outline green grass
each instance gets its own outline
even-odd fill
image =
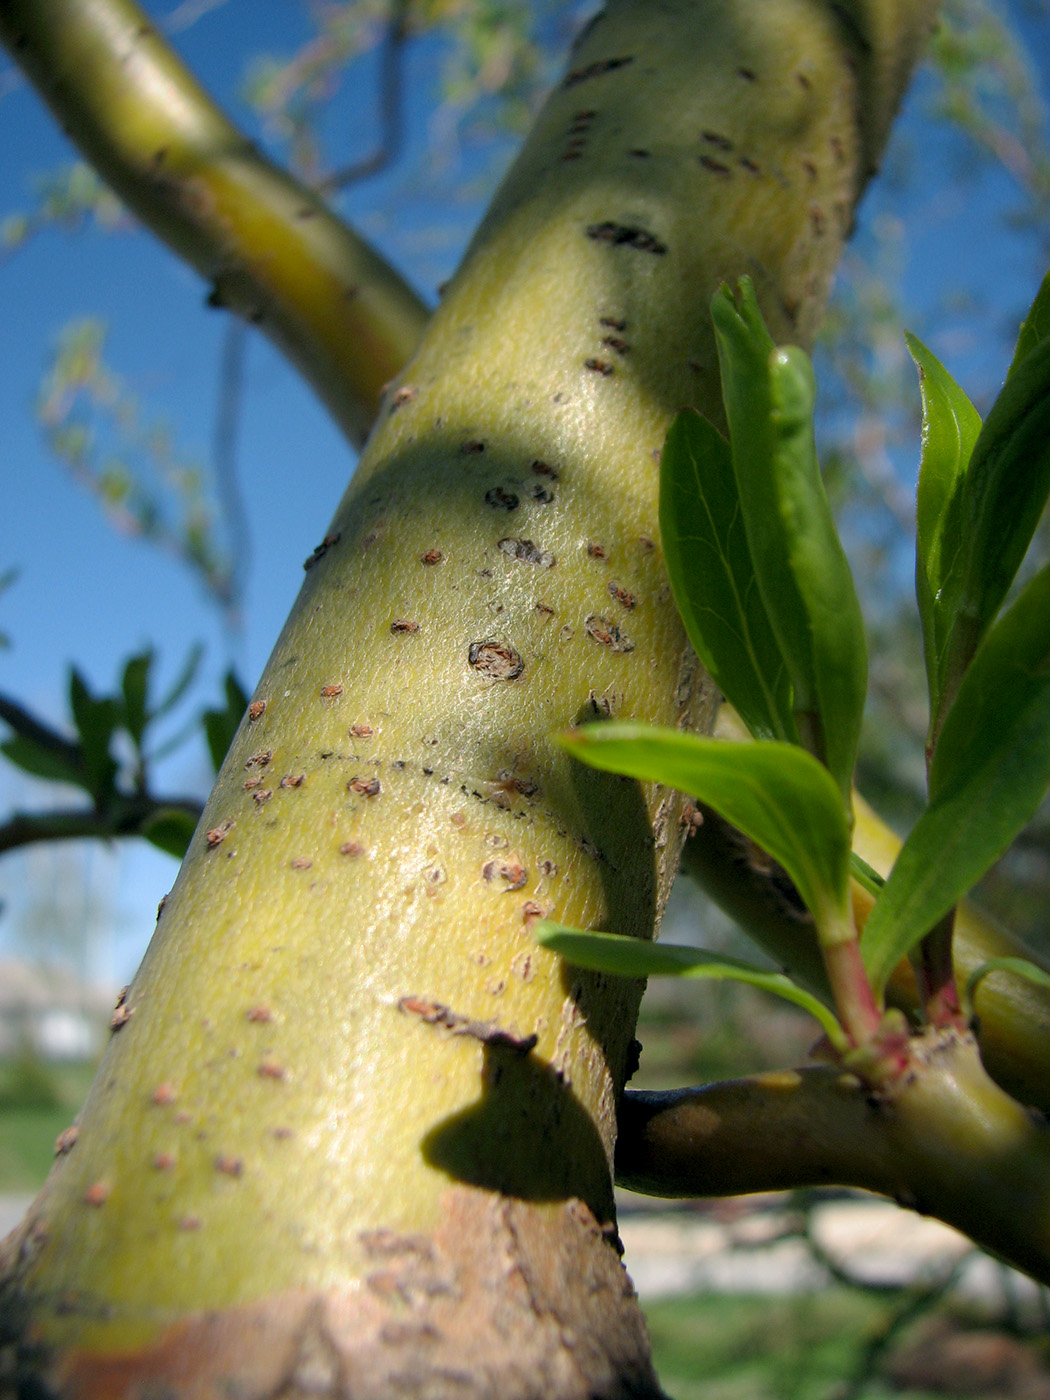
[[[654,1301],[645,1306],[657,1372],[666,1393],[675,1400],[834,1400],[861,1366],[868,1341],[883,1328],[895,1305],[882,1298],[832,1286],[820,1292],[790,1297],[750,1297],[710,1295]],[[873,1376],[862,1388],[864,1400],[945,1400],[925,1392],[898,1391]]]
[[[30,1085],[24,1061],[0,1061],[0,1192],[34,1192],[42,1183],[53,1161],[55,1138],[71,1122],[82,1102],[94,1073],[94,1064],[44,1065],[34,1061]]]

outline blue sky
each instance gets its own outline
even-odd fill
[[[253,546],[241,629],[231,635],[186,568],[142,542],[115,534],[98,507],[46,450],[33,412],[41,377],[60,328],[73,317],[103,317],[109,325],[106,358],[154,420],[168,422],[184,455],[207,462],[213,428],[224,317],[205,307],[203,285],[171,255],[140,232],[70,234],[51,228],[0,266],[0,570],[17,565],[18,582],[0,597],[0,627],[13,644],[0,654],[0,688],[54,723],[65,722],[66,667],[74,661],[98,690],[113,686],[126,656],[149,643],[156,646],[162,678],[171,678],[196,639],[208,647],[201,680],[183,713],[217,700],[220,676],[231,661],[250,690],[302,579],[302,562],[316,544],[353,468],[353,455],[292,371],[259,336],[251,336],[238,454]],[[1009,176],[985,170],[967,184],[951,177],[959,145],[924,125],[922,85],[908,105],[897,136],[898,152],[912,151],[912,175],[903,191],[884,184],[864,200],[860,249],[875,226],[899,234],[903,293],[911,324],[927,336],[964,383],[992,383],[1008,352],[991,330],[1024,307],[1039,275],[1033,241],[1008,236],[1002,214],[1017,201]],[[498,148],[460,150],[438,173],[427,169],[429,99],[440,54],[431,41],[409,49],[409,147],[397,170],[356,187],[345,205],[350,216],[429,296],[452,267],[481,209],[475,191],[488,185],[501,157]],[[0,860],[0,954],[14,939],[28,899],[42,886],[62,884],[110,909],[108,928],[93,944],[93,971],[126,981],[146,944],[157,901],[174,878],[174,862],[135,842],[118,849],[9,855]],[[237,94],[246,61],[259,46],[288,53],[309,34],[302,7],[292,0],[227,0],[176,37],[192,68],[241,122],[251,121]],[[71,150],[33,94],[0,59],[0,220],[32,205],[33,180],[69,161]],[[367,72],[337,103],[332,130],[357,133],[360,154],[371,148],[373,93]],[[203,751],[191,744],[160,767],[157,784],[173,791],[205,791],[208,771]],[[937,308],[951,287],[967,287],[993,309],[981,332],[956,335],[963,318],[944,317]],[[0,762],[0,805],[38,805],[46,794]],[[1035,40],[1044,97],[1049,63],[1046,14],[1025,4],[1023,18]],[[175,0],[146,5],[160,19],[175,9]],[[454,201],[438,197],[468,185]],[[924,178],[914,179],[916,156]]]

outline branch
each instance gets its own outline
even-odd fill
[[[700,824],[692,824],[682,855],[682,867],[777,963],[814,994],[830,1002],[830,990],[811,918],[784,872],[713,811],[702,807]],[[1009,973],[994,973],[980,983],[977,1002],[981,1054],[989,1073],[1005,1091],[1021,1102],[1050,1113],[1050,992]],[[953,946],[956,975],[961,986],[975,968],[996,957],[1024,957],[1050,970],[1045,958],[965,904],[957,909]],[[902,843],[874,811],[855,794],[854,850],[880,874],[887,875]],[[911,1015],[920,1011],[920,1000],[912,967],[905,959],[897,968],[887,988],[887,1002]],[[854,882],[854,917],[862,931],[874,900]],[[718,720],[719,732],[739,739],[731,714],[724,705]]]
[[[80,745],[67,739],[57,731],[39,721],[16,701],[0,693],[0,721],[4,722],[19,736],[51,752],[71,769],[79,767],[82,761]]]
[[[173,811],[183,813],[195,823],[199,820],[203,804],[192,798],[161,798],[145,795],[125,799],[101,811],[83,808],[61,809],[38,813],[13,813],[0,827],[0,854],[37,842],[71,839],[115,839],[143,835],[143,829],[152,819]]]
[[[323,194],[330,194],[360,180],[378,173],[395,160],[403,145],[404,136],[403,85],[403,49],[407,38],[410,0],[391,0],[391,12],[381,54],[379,109],[381,132],[378,144],[368,156],[337,169],[320,182],[319,188]]]
[[[972,1038],[951,1032],[931,1032],[917,1042],[913,1072],[885,1097],[876,1097],[853,1076],[831,1066],[765,1074],[727,1083],[663,1093],[628,1092],[621,1108],[616,1155],[616,1182],[629,1189],[663,1197],[717,1196],[833,1184],[872,1190],[956,1227],[982,1246],[1043,1282],[1050,1282],[1050,1132],[986,1077]]]
[[[0,36],[81,151],[140,220],[213,284],[211,304],[227,307],[263,329],[301,371],[352,442],[360,445],[377,413],[384,384],[398,372],[415,348],[428,314],[422,302],[380,256],[340,220],[318,195],[267,160],[211,101],[133,0],[57,0],[44,6],[31,0],[4,0],[0,7]]]

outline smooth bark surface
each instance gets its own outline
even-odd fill
[[[902,27],[892,50],[862,44],[836,8],[806,0],[614,2],[585,34],[386,410],[322,545],[225,764],[77,1127],[23,1228],[4,1246],[0,1310],[24,1384],[68,1396],[583,1396],[657,1395],[638,1307],[617,1257],[609,1168],[640,988],[571,970],[534,946],[529,929],[539,915],[651,938],[678,860],[679,797],[573,767],[547,737],[561,726],[610,713],[693,727],[710,723],[710,698],[681,632],[657,547],[657,457],[670,416],[685,402],[718,412],[716,362],[705,310],[718,280],[751,274],[778,339],[809,338],[855,204],[873,138],[864,113],[894,105],[899,48],[915,49],[933,6],[873,6]]]

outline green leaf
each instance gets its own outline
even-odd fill
[[[939,707],[930,729],[934,736],[973,655],[1007,595],[1050,493],[1050,337],[1039,342],[1010,376],[978,435],[960,493],[958,521],[958,548],[951,559],[942,559],[942,596],[951,618],[937,657]]]
[[[79,764],[73,761],[71,755],[56,750],[22,736],[15,736],[0,742],[0,752],[19,768],[33,776],[79,786],[83,786],[83,772]]]
[[[153,660],[153,653],[152,648],[129,659],[124,668],[122,679],[122,690],[124,701],[124,723],[137,749],[141,747],[143,735],[150,718],[147,706],[150,672]]]
[[[817,463],[813,432],[814,381],[809,359],[795,347],[776,349],[765,327],[749,280],[741,279],[739,307],[725,286],[714,297],[712,308],[735,473],[743,519],[758,586],[793,687],[795,720],[802,742],[830,768],[848,810],[866,688],[867,662],[863,621],[849,566],[838,537]]]
[[[1050,335],[1050,272],[1048,272],[1020,328],[1013,359],[1008,375],[1013,374],[1039,343]]]
[[[677,415],[667,436],[661,460],[660,523],[663,547],[675,599],[691,642],[716,684],[756,737],[799,742],[791,709],[791,686],[756,580],[739,501],[729,445],[709,422],[691,409]]]
[[[155,720],[162,717],[174,709],[191,685],[197,674],[204,651],[203,644],[197,643],[191,648],[182,669],[171,688],[161,701],[151,710],[150,719]]]
[[[110,753],[111,740],[120,717],[120,706],[115,699],[94,697],[76,667],[71,667],[69,687],[70,704],[80,741],[84,769],[81,782],[99,803],[113,793],[118,766]]]
[[[157,848],[181,860],[184,856],[197,825],[196,819],[179,808],[163,808],[150,816],[141,826],[140,834]]]
[[[861,940],[861,949],[877,994],[896,964],[996,862],[1036,811],[1050,781],[1050,566],[1041,570],[992,628],[963,678],[943,725],[930,768],[930,804],[908,837],[870,915]]]
[[[873,897],[877,897],[886,882],[883,876],[853,850],[850,857],[852,877]]]
[[[740,960],[681,945],[653,943],[632,937],[602,932],[581,931],[544,920],[536,925],[534,933],[538,942],[579,967],[625,977],[645,977],[656,975],[738,981],[775,994],[809,1012],[821,1025],[834,1045],[845,1053],[850,1043],[833,1013],[813,995],[800,988],[785,974],[763,970]]]
[[[237,715],[238,721],[248,706],[249,696],[241,685],[232,669],[230,669],[224,679],[224,689],[229,713]]]
[[[1037,986],[1050,989],[1050,972],[1027,959],[1006,956],[988,960],[975,968],[968,977],[963,993],[962,1002],[963,1009],[968,1019],[972,1019],[974,1012],[974,996],[979,983],[991,973],[998,971],[1012,972]]]
[[[802,748],[778,742],[742,743],[717,740],[654,726],[611,722],[591,725],[560,737],[559,742],[573,755],[594,767],[672,786],[710,806],[776,860],[794,882],[822,937],[841,935],[847,907],[850,866],[849,824],[837,787],[825,768]]]
[[[231,669],[227,672],[224,682],[226,708],[204,711],[203,722],[211,759],[217,773],[220,768],[247,706],[248,698]]]
[[[940,680],[937,660],[952,620],[954,603],[943,592],[945,579],[961,548],[959,512],[961,486],[981,427],[980,415],[938,359],[916,337],[906,334],[908,349],[919,372],[923,416],[921,456],[917,492],[916,590],[923,633],[931,717],[940,709]]]

